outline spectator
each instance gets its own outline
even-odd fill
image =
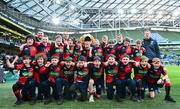
[[[159,46],[156,40],[152,39],[151,36],[151,31],[150,30],[146,30],[144,33],[144,38],[142,44],[142,48],[143,46],[146,50],[145,55],[146,56],[149,58],[149,63],[152,63],[152,59],[156,57],[159,58],[160,58],[160,51]]]

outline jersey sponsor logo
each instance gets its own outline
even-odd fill
[[[97,52],[96,51],[95,56],[102,56],[102,53],[101,52]]]
[[[96,75],[98,77],[102,75],[102,73],[100,72],[95,72],[93,73],[95,77]]]
[[[31,72],[23,72],[22,75],[25,76],[32,77],[33,75],[33,73]]]
[[[116,75],[117,73],[117,71],[115,70],[109,70],[105,73],[108,74]]]
[[[144,70],[138,70],[138,73],[141,74],[146,74],[148,72]]]
[[[64,51],[61,49],[56,49],[55,52],[58,53],[62,53]]]
[[[67,75],[72,75],[73,73],[73,71],[64,71],[64,74]]]
[[[142,56],[142,54],[140,53],[136,53],[135,56]]]
[[[82,54],[79,52],[74,52],[74,54],[78,55]]]
[[[78,74],[78,75],[82,76],[86,76],[87,75],[86,72],[79,71]]]
[[[51,72],[50,74],[53,76],[57,77],[59,74],[58,72]]]
[[[36,65],[34,69],[37,73],[39,71],[39,67],[37,66]]]
[[[150,74],[149,76],[154,79],[156,79],[160,77],[157,75]]]
[[[72,53],[73,53],[73,50],[69,50],[68,48],[67,52]]]

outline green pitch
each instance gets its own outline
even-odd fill
[[[53,109],[70,109],[68,108],[77,109],[88,109],[92,108],[103,109],[117,108],[124,109],[180,109],[180,67],[176,66],[168,66],[168,71],[170,79],[171,79],[172,85],[171,96],[178,102],[174,103],[164,101],[164,97],[165,93],[164,92],[164,88],[161,89],[161,93],[157,95],[155,99],[151,99],[147,97],[146,97],[144,102],[135,102],[131,101],[127,98],[126,100],[121,103],[119,103],[114,100],[107,100],[105,97],[105,96],[100,99],[96,100],[96,102],[92,103],[87,102],[89,101],[84,102],[64,101],[64,102],[61,106],[55,104],[57,103],[53,101],[53,102],[46,106],[41,102],[38,101],[34,106],[28,104],[30,103],[25,103],[19,106],[13,107],[13,105],[15,101],[16,100],[11,88],[14,82],[7,82],[3,84],[0,84],[0,108],[5,109],[48,109],[46,108]]]

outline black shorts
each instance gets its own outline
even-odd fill
[[[153,84],[148,83],[149,92],[150,91],[155,91],[158,87],[161,88],[165,85],[163,84],[155,84],[157,83]]]

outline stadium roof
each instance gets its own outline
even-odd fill
[[[61,31],[66,30],[83,31],[92,30],[115,29],[135,27],[161,27],[180,28],[180,0],[2,0],[5,1],[1,5],[5,6],[1,10],[2,13],[7,15],[12,18],[30,27],[36,27],[51,31]]]

